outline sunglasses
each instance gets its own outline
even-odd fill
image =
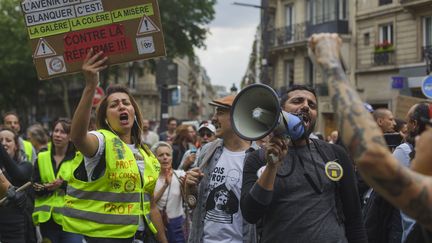
[[[206,137],[204,136],[210,137],[214,134],[210,132],[199,132],[199,136],[202,137]]]

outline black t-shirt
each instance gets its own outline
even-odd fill
[[[252,188],[257,186],[257,170],[265,165],[258,152],[253,152],[246,158],[244,170],[241,205],[242,213],[247,221],[254,223],[261,218],[263,223],[262,242],[367,242],[366,236],[362,220],[355,178],[351,161],[341,147],[321,142],[310,143],[310,146],[290,147],[282,166],[278,170],[273,192],[265,192],[260,195]],[[345,173],[337,185],[326,177],[324,170],[326,162],[337,158]],[[336,187],[337,187],[345,219],[343,224],[339,224],[336,203]],[[265,197],[270,196],[269,204],[263,206],[262,201],[255,199]],[[310,179],[306,179],[305,172],[309,175]]]

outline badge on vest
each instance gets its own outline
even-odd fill
[[[342,178],[343,174],[343,169],[341,165],[338,162],[334,161],[330,161],[326,163],[325,167],[325,171],[326,175],[330,180],[334,181],[338,181]]]

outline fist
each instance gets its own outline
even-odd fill
[[[288,148],[287,141],[284,137],[275,136],[270,139],[270,140],[265,146],[265,158],[268,166],[279,166],[288,152]]]
[[[312,60],[314,60],[320,65],[327,66],[331,67],[339,64],[340,56],[340,52],[342,45],[342,39],[336,34],[325,33],[316,34],[312,35],[309,41],[309,54]]]
[[[186,172],[186,180],[185,178],[186,185],[193,186],[194,186],[198,185],[200,181],[204,174],[203,174],[199,168],[194,168]]]

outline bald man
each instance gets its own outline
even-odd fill
[[[393,114],[389,109],[383,108],[378,108],[372,113],[374,118],[378,125],[381,129],[383,133],[391,133],[395,132],[394,127],[395,129],[396,122],[394,118]]]

